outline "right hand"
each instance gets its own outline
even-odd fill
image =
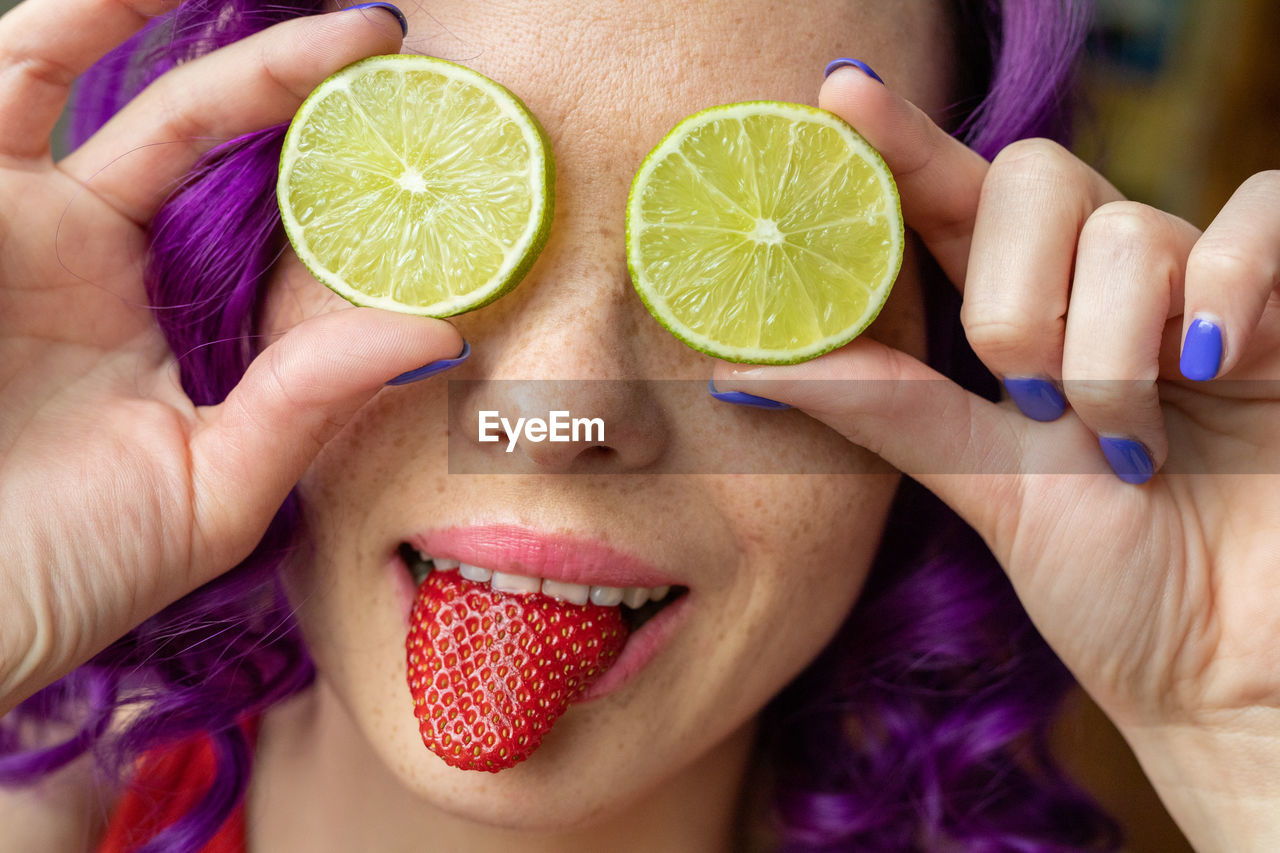
[[[462,340],[448,323],[365,309],[340,310],[304,322],[265,349],[224,403],[196,408],[180,390],[175,360],[147,310],[142,278],[149,222],[175,184],[206,150],[227,139],[289,120],[309,91],[338,68],[369,55],[398,52],[402,34],[393,16],[374,8],[292,20],[184,65],[159,78],[77,151],[54,163],[47,143],[75,76],[166,8],[166,0],[30,0],[0,19],[0,714],[60,677],[158,610],[238,563],[253,549],[279,505],[319,450],[389,378],[429,362],[458,355]]]
[[[1261,172],[1245,181],[1203,233],[1171,214],[1123,199],[1105,179],[1061,147],[1041,140],[1011,145],[990,164],[936,126],[925,114],[867,75],[844,69],[828,78],[819,103],[848,120],[881,152],[898,180],[905,218],[962,294],[961,320],[975,352],[995,376],[1062,378],[1067,410],[1041,408],[1045,424],[970,393],[907,354],[866,337],[805,364],[781,367],[717,366],[716,389],[745,391],[800,408],[917,479],[971,523],[1003,566],[1037,629],[1128,741],[1163,801],[1197,849],[1280,850],[1280,675],[1274,655],[1280,644],[1280,477],[1280,384],[1280,172]],[[1184,333],[1196,315],[1217,319],[1225,342],[1209,382],[1185,376],[1179,357]],[[1112,474],[1098,437],[1127,439],[1145,448],[1119,457],[1127,482]],[[1140,485],[1130,484],[1159,466],[1168,459],[1168,469]]]

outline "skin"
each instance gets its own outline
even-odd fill
[[[251,802],[253,843],[272,850],[407,846],[429,832],[455,847],[507,846],[517,836],[533,849],[572,849],[605,839],[648,849],[729,849],[753,714],[821,645],[858,592],[875,539],[849,529],[854,517],[876,530],[895,480],[877,457],[916,477],[962,514],[989,542],[1038,627],[1133,748],[1153,785],[1198,850],[1272,850],[1280,846],[1280,786],[1272,758],[1280,747],[1280,679],[1270,662],[1280,639],[1278,486],[1272,473],[1280,462],[1273,383],[1189,382],[1178,374],[1177,353],[1192,316],[1221,322],[1226,379],[1274,379],[1279,372],[1280,175],[1250,177],[1204,233],[1164,213],[1125,201],[1099,176],[1052,143],[1021,142],[988,163],[953,141],[930,120],[947,102],[944,44],[924,2],[877,13],[884,4],[814,4],[729,3],[726,14],[666,27],[675,3],[644,3],[595,19],[565,4],[430,4],[414,15],[410,48],[460,59],[516,87],[549,128],[560,162],[561,207],[547,253],[518,292],[455,326],[327,303],[286,258],[273,285],[270,322],[279,334],[223,405],[195,408],[174,382],[174,362],[148,315],[139,274],[147,224],[170,187],[212,143],[287,119],[318,81],[355,58],[401,49],[400,28],[387,13],[365,9],[288,23],[168,74],[80,149],[55,164],[45,141],[76,73],[165,8],[153,0],[31,0],[0,20],[0,204],[5,212],[0,312],[0,713],[66,673],[128,629],[246,556],[286,492],[302,478],[317,548],[289,573],[300,616],[324,674],[315,691],[267,718]],[[1031,423],[1012,405],[981,402],[923,368],[910,267],[874,335],[803,366],[767,369],[714,365],[660,333],[627,292],[616,223],[630,169],[680,115],[741,96],[814,101],[851,121],[883,154],[898,179],[908,224],[962,292],[969,342],[996,375],[1062,378],[1070,410],[1052,424]],[[600,537],[657,562],[690,585],[690,618],[648,670],[615,694],[572,710],[531,762],[496,778],[447,774],[413,739],[397,667],[404,606],[386,559],[397,539],[423,526],[495,518],[505,512],[541,529]],[[582,472],[574,477],[444,478],[440,436],[441,382],[384,391],[387,378],[459,352],[462,332],[476,349],[460,377],[704,378],[795,405],[782,415],[682,403],[615,390],[589,400],[617,414],[647,413],[651,420],[613,455],[533,450],[516,461],[526,473]],[[629,466],[721,461],[715,448],[874,472],[847,478],[733,480],[604,476]],[[1098,450],[1099,433],[1138,438],[1165,471],[1139,487],[1116,480]],[[20,804],[26,827],[55,829],[72,806],[60,796]],[[934,378],[932,383],[857,384],[820,396],[804,378]],[[872,64],[891,86],[846,68],[820,81],[822,63],[852,52]],[[1075,379],[1119,379],[1125,393],[1103,394]],[[101,571],[73,571],[91,553]],[[1213,476],[1181,476],[1193,462]]]
[[[268,747],[251,804],[262,849],[302,849],[352,831],[397,850],[397,839],[455,834],[471,850],[496,849],[710,849],[731,846],[736,801],[758,711],[829,639],[854,601],[869,566],[897,479],[873,456],[797,413],[772,415],[717,403],[704,390],[711,359],[682,345],[648,316],[626,277],[622,216],[632,175],[644,156],[682,116],[715,104],[762,98],[815,103],[824,61],[849,45],[836,34],[860,32],[859,50],[934,110],[947,102],[946,80],[924,58],[948,50],[933,3],[908,4],[891,12],[874,4],[846,4],[833,22],[829,4],[736,4],[729,22],[718,16],[692,16],[677,2],[649,3],[596,17],[572,3],[429,3],[411,22],[406,49],[429,49],[446,32],[459,43],[448,55],[512,87],[546,126],[558,164],[556,219],[548,246],[523,284],[499,303],[451,321],[474,347],[469,362],[440,379],[381,393],[325,448],[301,483],[315,546],[289,573],[294,601],[324,684],[282,725],[268,725],[266,742],[343,744],[324,753]],[[388,569],[388,556],[405,533],[469,523],[511,523],[605,542],[660,567],[689,589],[690,616],[642,675],[608,696],[570,709],[531,760],[498,775],[452,770],[423,749],[405,686],[403,645],[409,606],[399,566]],[[516,458],[475,441],[475,410],[495,409],[510,417],[558,409],[605,418],[611,454],[602,458],[594,445],[520,444]],[[341,305],[293,257],[282,263],[272,290],[268,327],[278,331]],[[884,341],[923,355],[922,312],[913,258],[873,332]],[[639,383],[475,387],[449,404],[445,379],[691,379],[677,388]],[[319,798],[378,818],[348,827],[317,819],[303,843],[285,805]],[[859,476],[666,476],[727,470],[742,464],[766,471],[847,471]],[[454,464],[498,465],[499,475],[449,476],[448,435],[453,437]]]

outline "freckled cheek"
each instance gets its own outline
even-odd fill
[[[750,497],[734,494],[726,511],[735,517],[741,545],[756,576],[751,581],[756,596],[765,595],[779,602],[770,619],[792,622],[796,613],[804,613],[820,634],[833,629],[856,598],[876,552],[890,504],[900,476],[895,474],[855,474],[836,476],[791,476],[762,478]]]
[[[347,495],[338,503],[322,498],[330,491],[327,477],[325,487],[312,494],[303,493],[303,514],[307,541],[286,565],[281,577],[309,648],[323,672],[336,683],[368,681],[374,668],[398,665],[406,611],[400,598],[401,591],[391,580],[391,553],[380,550],[381,540],[365,535],[380,515],[366,494]],[[341,490],[343,468],[331,472]]]
[[[737,568],[708,599],[712,613],[701,642],[720,651],[716,663],[727,672],[733,698],[726,703],[765,702],[811,662],[831,640],[855,604],[864,585],[881,536],[883,522],[899,478],[894,474],[862,474],[858,475],[780,476],[727,479],[719,484],[718,506],[733,528],[738,554]]]

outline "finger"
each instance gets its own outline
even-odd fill
[[[177,6],[176,0],[26,0],[0,19],[0,155],[22,159],[44,158],[49,155],[50,136],[70,94],[73,81],[100,58],[142,28],[149,19]]]
[[[1206,380],[1227,371],[1238,364],[1270,298],[1280,283],[1280,171],[1269,171],[1252,176],[1235,193],[1193,247],[1187,261],[1183,319],[1181,371],[1189,379]]]
[[[1079,472],[1110,475],[1104,460],[1098,458],[1092,436],[1071,418],[1045,425],[1028,421],[1010,406],[995,404],[970,393],[908,355],[864,336],[839,350],[804,364],[784,367],[750,367],[718,363],[713,377],[715,392],[738,391],[799,408],[923,484],[951,506],[992,543],[1009,533],[1008,525],[1018,518],[1023,495],[1024,473]]]
[[[286,21],[164,74],[129,104],[83,146],[60,163],[61,167],[134,222],[145,226],[176,183],[205,151],[230,138],[290,120],[303,100],[322,80],[346,65],[371,55],[398,52],[403,35],[395,15],[378,8],[363,8]]]
[[[820,90],[819,106],[842,117],[878,150],[893,173],[899,189],[905,221],[921,238],[952,282],[963,287],[968,259],[970,242],[984,178],[989,167],[986,160],[939,128],[924,112],[854,67],[841,67],[831,73]]]
[[[973,235],[961,314],[968,341],[984,364],[1005,383],[1023,413],[1038,420],[1052,420],[1064,411],[1062,396],[1048,380],[1060,380],[1071,277],[1075,261],[1076,240],[1090,214],[1103,203],[1121,198],[1119,193],[1103,178],[1055,142],[1037,139],[1012,143],[995,158],[984,183]]]
[[[1067,320],[1062,368],[1066,396],[1076,414],[1099,438],[1118,475],[1129,482],[1143,482],[1162,465],[1168,450],[1156,383],[1160,373],[1161,346],[1167,320],[1182,310],[1184,261],[1199,235],[1197,229],[1174,216],[1134,202],[1114,202],[1097,209],[1081,230]]]
[[[449,323],[362,307],[328,313],[304,322],[266,349],[251,365],[241,381],[223,403],[203,411],[203,421],[191,440],[198,563],[215,573],[243,558],[258,540],[277,508],[325,443],[347,423],[354,413],[390,380],[422,366],[458,357],[465,343]]]

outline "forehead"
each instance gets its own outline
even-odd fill
[[[414,20],[406,48],[462,62],[512,88],[542,120],[555,143],[566,135],[617,158],[620,148],[648,150],[679,118],[704,107],[735,101],[762,99],[815,103],[825,64],[833,58],[852,55],[869,63],[901,93],[931,112],[947,103],[946,70],[951,64],[944,0],[578,0],[426,0]]]

